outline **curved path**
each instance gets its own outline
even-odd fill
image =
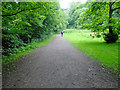
[[[12,72],[9,76],[3,76],[3,87],[10,88],[117,88],[118,83],[117,80],[117,76],[107,71],[106,70],[106,69],[101,66],[100,66],[98,62],[86,56],[81,52],[72,46],[65,38],[60,36],[61,35],[57,35],[49,44],[43,47],[40,47],[34,50],[30,53],[24,57],[23,56],[17,65],[17,67]]]

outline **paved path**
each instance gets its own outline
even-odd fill
[[[117,87],[117,77],[111,73],[107,71],[94,60],[86,56],[71,45],[65,38],[60,36],[61,35],[57,35],[49,44],[43,47],[40,47],[36,49],[32,52],[27,55],[20,60],[16,67],[9,76],[3,76],[3,87],[16,88],[16,87],[19,88],[113,88]]]

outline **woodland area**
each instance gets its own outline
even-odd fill
[[[2,2],[2,51],[3,57],[6,57],[16,53],[20,50],[24,50],[26,46],[33,42],[39,42],[44,40],[50,37],[54,34],[60,32],[65,29],[67,28],[78,29],[84,29],[91,30],[95,34],[90,36],[103,37],[106,42],[109,43],[114,43],[118,40],[120,32],[120,2],[115,1],[117,2],[87,2],[84,4],[76,2],[72,2],[69,9],[62,9],[59,2]]]
[[[55,2],[18,2],[20,3],[12,2],[3,2],[2,5],[2,40],[3,46],[2,44],[3,52],[3,56],[8,56],[14,53],[17,53],[17,48],[24,47],[25,47],[29,44],[27,43],[31,43],[34,41],[40,41],[44,40],[49,37],[50,37],[55,33],[56,33],[62,29],[65,28],[68,23],[67,22],[65,13],[60,9],[60,7],[59,3]]]

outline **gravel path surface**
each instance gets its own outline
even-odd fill
[[[43,47],[40,47],[34,50],[30,53],[24,57],[21,58],[18,63],[16,68],[12,71],[10,75],[6,76],[3,76],[3,89],[4,87],[7,88],[117,88],[118,85],[117,76],[106,70],[106,69],[99,65],[99,64],[97,61],[93,60],[89,57],[86,56],[81,52],[72,46],[65,38],[60,36],[61,35],[57,35],[49,44]]]

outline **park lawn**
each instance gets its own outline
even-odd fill
[[[102,65],[106,66],[107,69],[108,67],[108,69],[113,71],[114,68],[114,72],[118,72],[118,42],[116,43],[109,43],[111,44],[105,43],[105,42],[103,38],[102,37],[100,38],[92,38],[90,35],[91,32],[87,30],[71,30],[67,29],[69,30],[63,30],[65,31],[64,35],[67,40],[76,48],[84,53],[88,56],[89,56],[95,60],[98,60],[101,64]],[[110,69],[111,68],[113,69]]]

